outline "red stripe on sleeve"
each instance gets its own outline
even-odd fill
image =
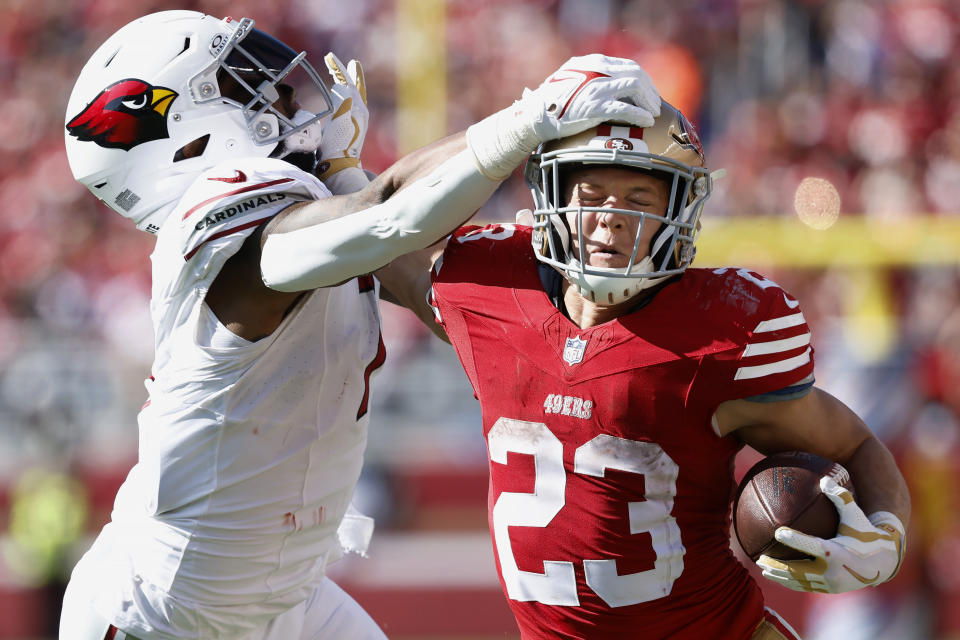
[[[374,276],[371,274],[365,274],[357,277],[359,291],[363,293],[374,290],[375,286]]]
[[[246,223],[230,229],[214,234],[202,242],[184,256],[184,260],[187,261],[202,247],[207,243],[213,240],[257,226],[272,218],[272,215],[267,217]]]
[[[190,209],[183,215],[182,220],[186,219],[195,211],[206,205],[226,197],[268,187],[286,183],[293,181],[293,178],[285,178],[277,180],[251,185],[225,193],[209,198],[201,202]]]
[[[378,350],[376,355],[373,360],[369,363],[364,372],[364,392],[357,415],[357,420],[359,420],[367,413],[370,393],[370,378],[373,372],[384,364],[386,357],[386,351],[381,332],[378,339]]]

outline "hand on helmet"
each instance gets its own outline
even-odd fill
[[[776,540],[813,557],[809,560],[779,561],[763,554],[756,563],[763,568],[763,576],[793,590],[823,593],[840,593],[880,584],[892,578],[899,568],[903,553],[904,529],[898,518],[887,512],[874,513],[868,518],[854,500],[851,492],[839,485],[833,478],[825,477],[820,480],[821,490],[836,506],[840,515],[840,523],[837,536],[829,540],[807,535],[787,527],[779,527],[775,533]]]
[[[607,121],[621,122],[640,127],[650,127],[660,112],[660,95],[647,73],[632,60],[605,56],[600,53],[571,58],[549,77],[535,91],[525,90],[522,98],[516,106],[532,110],[536,117],[533,123],[539,142],[570,136]]]
[[[346,66],[331,52],[325,56],[324,61],[333,80],[332,93],[335,99],[333,114],[323,124],[320,148],[320,163],[317,170],[318,175],[333,193],[350,193],[366,185],[368,181],[360,165],[360,154],[368,127],[369,117],[365,82],[362,68],[358,60],[352,60]]]
[[[481,173],[494,180],[503,180],[539,145],[547,141],[570,136],[607,121],[621,122],[641,127],[651,127],[660,111],[660,96],[646,72],[632,60],[593,54],[570,59],[533,91],[525,90],[522,98],[511,106],[470,127],[467,131],[467,140]]]

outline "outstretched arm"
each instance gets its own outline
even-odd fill
[[[468,131],[466,144],[462,133],[422,149],[403,159],[359,192],[291,206],[266,223],[225,266],[206,299],[220,320],[239,335],[251,339],[271,333],[301,292],[344,282],[353,277],[377,270],[403,254],[425,248],[443,238],[473,214],[500,184],[541,142],[572,135],[609,119],[648,127],[659,112],[660,97],[646,73],[632,61],[596,55],[570,59],[559,71],[515,104],[475,125]]]
[[[310,202],[295,203],[266,223],[261,244],[265,244],[268,237],[322,224],[361,212],[384,202],[407,185],[427,176],[439,166],[466,148],[464,132],[460,132],[430,144],[401,158],[362,189],[355,192]]]
[[[378,269],[403,254],[429,246],[446,235],[472,215],[523,160],[543,142],[572,135],[608,120],[624,121],[637,126],[650,126],[660,107],[660,97],[646,73],[633,61],[594,54],[569,60],[534,91],[526,91],[521,100],[467,129],[465,150],[458,138],[440,147],[447,155],[432,147],[389,171],[385,180],[364,189],[348,203],[323,200],[299,205],[264,229],[261,264],[264,283],[273,290],[300,291],[339,283],[349,278]]]
[[[479,172],[469,151],[461,150],[433,168],[436,156],[418,154],[412,161],[394,169],[354,196],[347,196],[352,202],[342,203],[325,199],[290,208],[266,227],[262,249],[261,268],[264,282],[269,288],[281,291],[299,291],[338,284],[359,274],[371,272],[403,254],[423,248],[439,240],[467,219],[500,185]],[[442,153],[462,147],[462,139],[455,138],[439,147]],[[353,207],[362,207],[359,211],[349,211]]]

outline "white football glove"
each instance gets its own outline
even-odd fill
[[[660,112],[660,96],[648,74],[632,60],[595,54],[570,59],[533,91],[525,90],[522,98],[511,106],[467,128],[467,141],[481,172],[493,180],[504,180],[540,143],[570,136],[607,121],[621,122],[640,127],[650,127]]]
[[[364,187],[369,181],[361,166],[359,157],[368,127],[369,117],[365,81],[362,68],[358,60],[352,60],[346,66],[331,52],[325,56],[324,61],[333,80],[332,93],[335,100],[335,111],[323,124],[320,148],[321,154],[317,172],[318,176],[334,194],[352,193]]]
[[[821,490],[839,510],[840,520],[837,536],[829,540],[807,535],[787,527],[779,527],[775,533],[776,541],[814,557],[809,560],[778,560],[762,554],[756,563],[763,568],[763,576],[796,591],[824,593],[840,593],[878,585],[892,578],[898,570],[903,558],[905,531],[902,523],[894,514],[881,511],[867,517],[855,501],[850,491],[842,487],[832,478],[824,476],[820,481]]]

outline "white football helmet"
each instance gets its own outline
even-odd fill
[[[667,277],[683,272],[693,260],[701,210],[712,189],[711,175],[706,168],[702,146],[693,125],[676,109],[663,100],[660,113],[651,127],[642,128],[608,122],[571,137],[545,143],[530,158],[525,168],[525,176],[535,201],[533,247],[538,260],[557,269],[583,296],[599,305],[607,306],[623,302]],[[562,184],[564,171],[585,165],[605,165],[643,170],[664,179],[670,191],[667,210],[664,216],[624,209],[568,206]],[[582,236],[582,213],[592,211],[617,213],[641,218],[633,253],[626,267],[606,268],[586,265],[581,242],[579,255],[572,255],[567,212],[576,212],[578,237]],[[662,227],[652,239],[649,255],[639,245],[644,221],[662,221]]]
[[[319,142],[319,120],[330,113],[332,101],[327,86],[305,56],[254,27],[253,19],[220,19],[197,12],[175,10],[150,14],[123,27],[98,48],[83,68],[71,94],[66,113],[66,149],[73,176],[114,211],[134,221],[138,228],[156,234],[169,211],[197,174],[229,158],[284,156],[283,141],[293,134],[308,131]],[[296,81],[297,99],[308,108],[290,119],[272,105]],[[183,148],[192,142],[188,155]]]

